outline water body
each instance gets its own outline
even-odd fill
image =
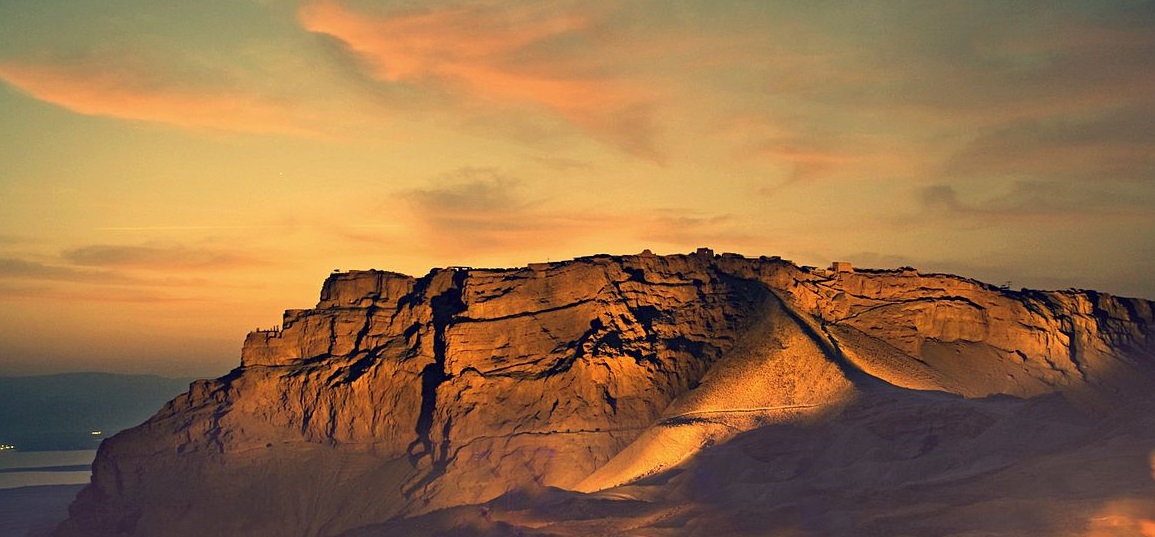
[[[34,451],[28,452],[8,450],[0,452],[0,490],[31,486],[54,485],[68,485],[87,484],[91,476],[91,466],[96,454],[96,450],[46,451]]]
[[[0,489],[0,535],[7,537],[44,537],[69,516],[66,509],[84,485],[47,485],[23,487],[10,489]]]

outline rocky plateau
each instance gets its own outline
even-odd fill
[[[286,311],[280,328],[248,334],[237,369],[218,379],[197,381],[149,420],[102,443],[90,484],[80,492],[57,536],[113,536],[670,535],[1155,536],[1155,303],[1088,291],[1011,290],[952,275],[896,270],[802,267],[775,257],[752,258],[703,250],[685,255],[594,256],[511,269],[446,268],[418,278],[377,269],[334,273],[325,281],[316,307]]]

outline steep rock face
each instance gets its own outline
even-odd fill
[[[91,485],[81,493],[59,535],[334,535],[358,527],[445,507],[483,502],[527,484],[595,491],[632,482],[682,464],[705,446],[721,443],[744,431],[836,415],[863,393],[905,389],[941,391],[971,397],[1002,393],[1026,398],[1056,391],[1091,411],[1151,386],[1153,331],[1152,302],[1085,292],[1012,292],[953,276],[901,271],[833,272],[802,268],[776,258],[751,259],[702,251],[694,255],[594,257],[508,270],[460,268],[434,271],[421,279],[382,271],[341,272],[326,279],[317,308],[286,311],[281,329],[250,333],[243,346],[241,367],[221,379],[198,382],[144,424],[102,444]]]

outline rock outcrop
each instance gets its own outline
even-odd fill
[[[549,487],[602,495],[650,484],[670,493],[678,475],[721,466],[715,446],[763,446],[771,429],[808,427],[829,432],[832,423],[849,422],[877,437],[897,437],[915,459],[954,437],[969,439],[1034,414],[994,395],[1053,402],[1077,416],[1115,416],[1120,408],[1146,404],[1155,385],[1155,319],[1152,302],[1085,291],[1011,291],[964,278],[913,271],[827,271],[798,266],[777,258],[750,258],[701,250],[691,255],[596,256],[517,269],[442,269],[420,278],[375,270],[338,273],[327,278],[316,308],[287,311],[279,330],[251,332],[243,345],[241,366],[221,379],[198,381],[150,420],[101,444],[91,484],[79,495],[58,535],[334,535],[375,531],[443,509],[491,502],[529,488]],[[997,471],[1013,461],[991,453],[981,466],[962,465],[954,454],[913,473],[937,472],[946,480]],[[897,422],[876,417],[897,399],[896,414],[912,414]],[[465,518],[487,532],[515,525]],[[921,433],[928,422],[937,428],[933,442]],[[679,502],[694,501],[694,493],[678,493]]]

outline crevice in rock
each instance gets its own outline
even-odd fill
[[[662,312],[656,307],[652,305],[643,305],[630,309],[633,315],[641,325],[648,341],[651,343],[657,342],[657,335],[654,330],[654,322],[663,316]]]
[[[437,399],[437,388],[450,377],[445,369],[447,348],[446,332],[455,320],[455,316],[466,309],[462,296],[462,289],[468,274],[465,270],[453,273],[453,285],[429,301],[432,312],[433,344],[434,362],[425,366],[422,371],[421,407],[415,429],[417,437],[408,447],[407,452],[411,463],[415,466],[422,457],[429,456],[434,460],[436,473],[437,469],[437,459],[431,434],[434,423]],[[443,432],[447,440],[449,423],[447,421]],[[447,445],[442,449],[443,453],[449,449]]]
[[[337,343],[336,323],[337,319],[337,315],[329,315],[328,322],[329,342],[326,354],[332,355]]]
[[[610,408],[613,414],[617,414],[617,398],[613,397],[604,385],[602,388],[602,395],[605,401]]]
[[[518,318],[531,317],[541,314],[554,312],[572,308],[597,300],[596,296],[595,298],[588,298],[565,304],[542,309],[500,316],[481,318],[474,318],[462,316],[454,320],[459,323],[476,323],[501,321]]]
[[[883,303],[863,309],[847,316],[831,320],[834,323],[840,323],[851,320],[871,312],[881,309],[898,305],[903,305],[921,303],[956,302],[965,304],[970,306],[985,313],[986,308],[968,298],[960,296],[951,296],[931,297],[908,299],[888,300],[887,301],[845,293],[850,296],[867,300],[883,301]]]
[[[624,266],[623,265],[622,270],[628,274],[629,276],[627,281],[633,281],[643,283],[647,283],[645,277],[645,273],[644,269],[632,267]]]
[[[1071,316],[1064,316],[1060,321],[1060,329],[1068,338],[1068,358],[1079,374],[1082,380],[1086,380],[1087,376],[1080,358],[1082,354],[1081,342],[1076,324]]]
[[[417,437],[409,446],[407,451],[411,464],[415,465],[423,457],[427,455],[433,455],[433,445],[430,435],[433,423],[433,415],[436,409],[436,387],[446,380],[442,362],[425,365],[421,373],[422,388],[421,393],[421,407],[415,429]]]
[[[348,383],[355,381],[366,373],[372,365],[376,363],[378,356],[375,352],[369,352],[364,356],[351,364],[344,372],[339,372],[333,375],[329,379],[329,383],[331,384],[343,375],[344,377],[343,382]]]
[[[370,330],[373,318],[378,308],[376,305],[369,305],[365,311],[365,321],[362,327],[358,331],[355,337],[353,348],[353,353],[362,350],[362,345]]]
[[[448,417],[442,427],[441,434],[442,437],[440,442],[438,455],[436,458],[440,464],[445,465],[449,462],[447,457],[450,446],[450,438],[449,440],[452,422],[452,417]]]

